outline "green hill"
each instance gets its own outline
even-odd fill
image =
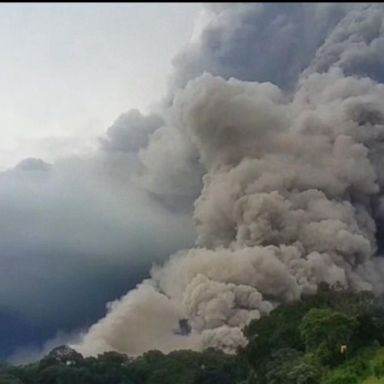
[[[22,366],[13,366],[5,364],[0,366],[0,384],[157,384],[375,384],[384,383],[384,309],[370,293],[355,293],[343,291],[333,291],[324,285],[316,295],[304,297],[299,301],[282,305],[274,310],[270,315],[249,323],[244,332],[250,343],[243,349],[239,349],[236,354],[229,355],[219,350],[209,349],[202,352],[185,351],[175,351],[165,355],[159,351],[150,351],[138,357],[134,358],[115,352],[108,352],[95,357],[85,358],[78,353],[65,346],[56,348],[38,362]]]

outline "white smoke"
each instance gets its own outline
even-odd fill
[[[140,153],[144,171],[142,179],[146,188],[161,196],[198,196],[195,202],[194,219],[198,236],[195,248],[178,252],[163,265],[152,268],[151,278],[110,306],[106,316],[90,328],[76,348],[87,355],[112,349],[134,355],[155,348],[167,351],[180,348],[202,349],[211,345],[229,351],[247,342],[240,330],[252,320],[269,313],[276,305],[298,299],[304,294],[315,293],[321,282],[356,290],[368,290],[383,294],[384,261],[378,255],[376,218],[382,215],[384,176],[381,172],[384,158],[384,86],[378,73],[384,51],[382,26],[384,11],[382,5],[294,5],[291,10],[282,5],[239,4],[211,8],[212,22],[207,24],[177,69],[178,83],[171,105],[164,113],[164,125],[154,133]],[[262,38],[270,33],[285,37],[288,47],[296,47],[292,53],[270,45]],[[175,335],[178,319],[187,317],[193,329],[190,336]],[[369,57],[369,69],[359,65],[365,57]],[[284,73],[278,81],[274,68]],[[248,49],[255,48],[250,62]],[[243,80],[270,80],[276,83],[251,81]],[[301,47],[299,37],[307,38]],[[246,76],[243,66],[250,64]],[[233,62],[238,71],[229,69]],[[272,68],[269,75],[265,62]]]

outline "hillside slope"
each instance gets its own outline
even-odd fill
[[[384,310],[377,299],[367,292],[355,293],[344,291],[332,291],[326,286],[322,286],[317,295],[305,297],[299,301],[280,306],[272,311],[269,316],[253,321],[243,330],[249,344],[234,355],[229,355],[220,350],[208,349],[202,352],[185,351],[175,351],[167,354],[154,350],[134,358],[115,352],[108,352],[95,357],[84,358],[81,354],[64,346],[56,348],[40,361],[22,366],[15,366],[4,364],[0,366],[0,384],[169,384],[356,384],[384,384]]]

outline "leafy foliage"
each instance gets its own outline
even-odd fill
[[[280,306],[271,312],[269,316],[251,322],[244,330],[249,342],[245,348],[238,350],[236,354],[229,355],[220,350],[210,348],[202,352],[186,350],[174,351],[168,354],[153,350],[135,358],[116,352],[107,352],[95,357],[85,358],[78,353],[64,346],[56,348],[38,362],[22,366],[14,366],[7,364],[0,364],[0,384],[183,384],[356,384],[382,381],[384,376],[384,311],[371,294],[340,291],[332,291],[324,285],[317,295],[305,297],[299,301]]]

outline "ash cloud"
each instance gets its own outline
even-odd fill
[[[279,86],[284,88],[293,86],[301,73],[310,63],[318,48],[339,22],[353,6],[349,4],[309,4],[297,3],[293,4],[279,3],[268,4],[264,3],[244,3],[224,4],[217,3],[207,6],[209,21],[201,33],[200,39],[189,46],[174,59],[175,71],[173,82],[177,86],[183,87],[190,80],[196,77],[205,71],[228,79],[232,77],[246,81],[270,81]]]
[[[83,156],[62,158],[51,165],[34,158],[24,160],[13,168],[0,173],[0,239],[1,247],[0,268],[3,272],[0,284],[0,328],[1,357],[5,358],[21,350],[44,350],[44,343],[59,331],[70,333],[75,329],[86,327],[104,314],[106,302],[132,288],[145,276],[154,260],[159,262],[178,249],[192,245],[195,234],[190,217],[185,213],[171,212],[155,201],[133,180],[139,165],[136,152],[145,144],[145,135],[157,128],[161,120],[153,116],[143,116],[137,111],[132,111],[119,119],[107,132],[98,150]]]
[[[32,329],[45,329],[44,340],[54,337],[60,328],[65,334],[102,316],[103,302],[120,297],[107,305],[107,314],[82,333],[74,347],[88,356],[111,349],[135,355],[150,349],[170,350],[184,348],[199,350],[212,345],[230,352],[246,342],[241,330],[250,320],[266,315],[277,305],[315,292],[321,283],[382,294],[384,265],[381,256],[383,219],[384,89],[381,71],[383,6],[379,4],[215,4],[206,7],[205,18],[193,40],[175,60],[169,93],[156,112],[145,116],[135,109],[120,116],[99,140],[99,148],[89,155],[67,157],[49,165],[38,159],[27,159],[13,169],[0,174],[1,241],[2,247],[1,268],[7,271],[0,285],[0,325],[15,320],[28,323]],[[193,331],[187,336],[177,332],[178,320],[187,318]],[[82,313],[85,303],[89,307],[86,319]],[[149,278],[145,273],[154,262]],[[145,278],[135,289],[123,294]]]
[[[281,303],[299,299],[301,295],[315,293],[320,283],[326,282],[333,286],[383,293],[383,261],[379,254],[377,238],[381,236],[378,221],[382,213],[384,114],[384,89],[380,73],[383,6],[354,4],[242,4],[226,5],[216,4],[209,9],[210,17],[199,37],[176,59],[173,95],[163,114],[165,123],[150,136],[147,146],[139,151],[145,188],[165,197],[183,196],[196,197],[193,216],[197,233],[196,247],[173,254],[169,260],[152,268],[151,277],[111,305],[106,316],[90,328],[75,347],[84,354],[94,354],[111,349],[136,355],[154,347],[166,351],[181,348],[201,349],[212,345],[230,352],[246,342],[241,330],[250,320],[264,315]],[[173,332],[179,318],[188,318],[192,328],[191,336],[183,336]]]
[[[121,115],[107,131],[105,137],[101,138],[100,141],[102,148],[107,151],[113,152],[117,151],[122,152],[136,152],[147,145],[149,138],[152,133],[163,125],[163,120],[159,115],[153,114],[146,116],[142,114],[139,110],[134,109]]]
[[[384,45],[382,8],[381,4],[367,4],[357,7],[347,14],[327,37],[321,47],[317,50],[316,54],[307,72],[324,72],[333,67],[341,67],[346,75],[368,76],[373,79],[381,83],[384,81],[383,62]]]

